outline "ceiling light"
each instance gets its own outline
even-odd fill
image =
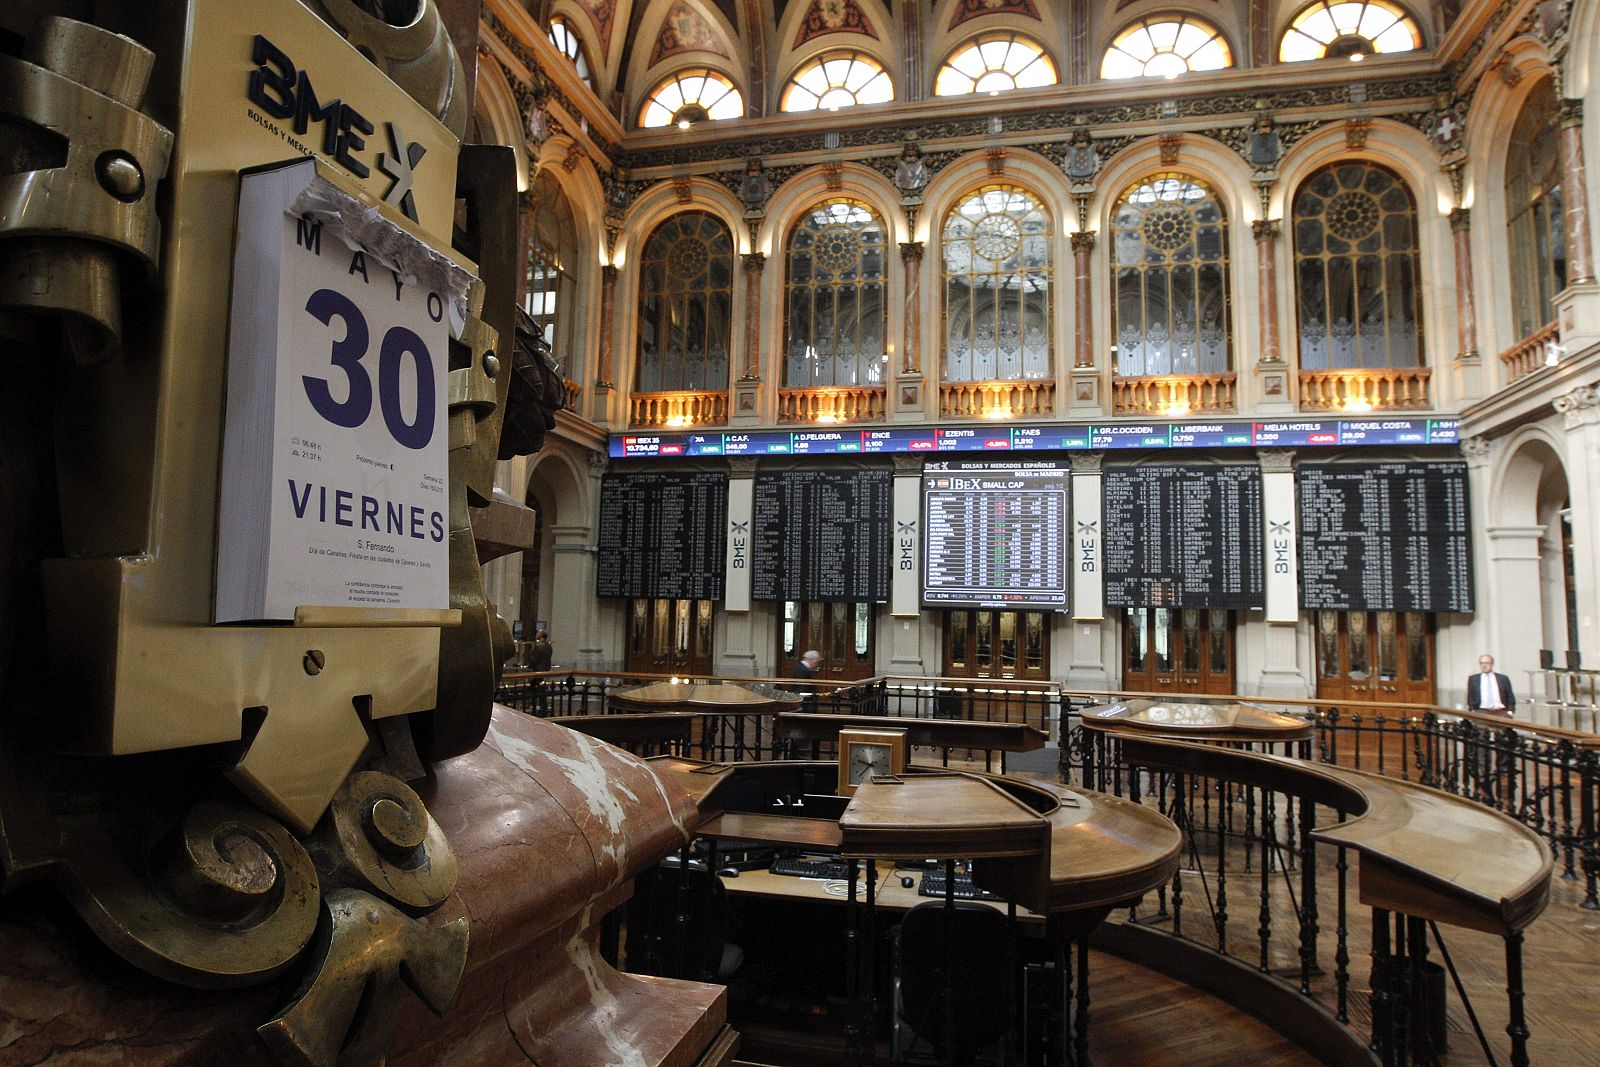
[[[685,417],[681,415],[674,415],[667,419],[665,425],[672,428],[679,428],[689,425],[689,420]]]
[[[1368,400],[1362,397],[1347,397],[1344,402],[1343,408],[1346,413],[1355,414],[1366,414],[1373,411],[1373,404]]]
[[[1170,418],[1180,418],[1188,415],[1191,409],[1187,403],[1182,401],[1173,401],[1163,409],[1163,413]]]
[[[677,127],[681,130],[688,130],[692,124],[687,118],[678,120]]]
[[[837,415],[831,414],[822,414],[817,417],[816,422],[823,424],[833,424],[841,421]]]
[[[1364,53],[1358,52],[1350,54],[1350,61],[1354,62],[1358,62],[1362,61],[1364,57]]]
[[[999,407],[993,407],[984,412],[984,417],[993,420],[1001,420],[1010,418],[1011,414],[1009,410]]]

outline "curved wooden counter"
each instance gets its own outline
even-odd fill
[[[1284,743],[1311,740],[1315,725],[1307,718],[1285,715],[1246,703],[1210,704],[1190,702],[1140,699],[1085,708],[1082,713],[1082,725],[1089,730],[1122,734],[1151,734],[1172,736],[1194,741],[1243,743],[1248,742]]]
[[[953,773],[911,769],[899,777],[874,779],[859,789],[837,824],[770,814],[724,811],[724,799],[742,783],[799,776],[819,778],[837,770],[832,762],[789,761],[776,763],[713,764],[670,756],[647,761],[669,787],[692,797],[701,806],[701,834],[800,844],[818,840],[818,826],[837,826],[838,836],[824,835],[842,855],[868,858],[949,856],[972,859],[975,883],[1041,915],[1109,906],[1132,900],[1168,882],[1179,863],[1183,839],[1177,827],[1160,813],[1129,801],[1097,792],[971,772]]]
[[[764,687],[760,690],[737,684],[684,683],[661,681],[611,693],[606,697],[609,706],[637,712],[693,711],[717,713],[772,712],[795,708],[804,700],[803,695]]]
[[[1521,931],[1546,907],[1554,859],[1543,839],[1516,820],[1469,800],[1416,784],[1359,771],[1284,757],[1162,739],[1127,736],[1123,738],[1123,761],[1135,766],[1208,776],[1300,796],[1353,817],[1312,830],[1314,839],[1358,851],[1360,900],[1370,906],[1508,937]]]

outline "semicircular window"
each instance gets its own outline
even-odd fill
[[[1031,38],[1011,32],[999,32],[981,35],[957,47],[939,68],[934,85],[934,96],[952,96],[979,93],[993,94],[1020,88],[1032,88],[1058,84],[1058,75],[1055,66],[1041,44]]]
[[[678,72],[668,77],[650,93],[640,113],[639,125],[644,128],[657,128],[672,125],[686,126],[698,121],[734,118],[744,115],[742,95],[727,76],[710,69],[698,68]]]
[[[803,67],[792,76],[784,90],[780,102],[781,112],[800,112],[816,110],[832,110],[864,104],[883,103],[894,99],[893,84],[882,64],[867,54],[851,50],[826,52]]]
[[[1403,8],[1386,0],[1318,0],[1297,14],[1285,32],[1280,45],[1280,62],[1291,62],[1340,57],[1359,60],[1368,55],[1410,51],[1422,47],[1422,36],[1418,24]]]
[[[1122,79],[1142,77],[1174,78],[1186,72],[1218,70],[1233,66],[1231,49],[1219,30],[1208,23],[1185,14],[1158,14],[1136,21],[1117,35],[1103,57],[1100,75],[1102,79]]]

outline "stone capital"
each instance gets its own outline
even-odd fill
[[[895,454],[891,456],[895,476],[899,477],[908,476],[920,476],[923,470],[924,460],[922,456],[914,454]]]
[[[1470,231],[1471,223],[1471,209],[1458,207],[1450,211],[1448,217],[1452,231],[1458,233]]]
[[[899,247],[901,258],[906,261],[920,262],[924,255],[925,247],[923,242],[919,241],[900,242]]]
[[[1561,99],[1558,110],[1558,119],[1559,125],[1565,128],[1582,126],[1584,103],[1580,97],[1576,99]]]
[[[1104,452],[1073,453],[1070,460],[1072,472],[1076,474],[1101,474],[1103,470]]]
[[[1252,221],[1252,232],[1255,240],[1259,242],[1274,240],[1281,234],[1282,222],[1278,219],[1260,219]]]
[[[1097,232],[1092,230],[1079,230],[1070,235],[1072,251],[1076,254],[1085,254],[1092,253],[1096,245],[1097,237]]]
[[[1471,460],[1480,460],[1486,457],[1490,450],[1490,442],[1486,437],[1478,436],[1473,436],[1460,441],[1460,448],[1463,456]]]
[[[1564,416],[1565,426],[1569,429],[1590,425],[1600,424],[1600,390],[1593,386],[1581,386],[1568,393],[1557,397],[1552,402],[1553,409]]]
[[[1292,449],[1268,449],[1256,450],[1258,462],[1263,473],[1293,473],[1296,451]]]
[[[754,273],[762,273],[766,262],[766,254],[759,252],[751,252],[741,255],[742,264],[745,270]]]
[[[757,471],[758,457],[728,457],[726,461],[730,478],[741,479],[753,478]]]

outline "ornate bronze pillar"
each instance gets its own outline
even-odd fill
[[[1074,301],[1075,323],[1074,368],[1094,367],[1092,291],[1090,274],[1092,253],[1096,242],[1096,231],[1081,230],[1071,234],[1071,245],[1074,256]]]
[[[764,253],[752,252],[741,256],[746,285],[745,348],[745,368],[741,378],[745,380],[756,380],[760,378],[760,367],[761,281],[766,258]]]
[[[1454,245],[1458,327],[1458,349],[1460,358],[1477,357],[1477,341],[1475,315],[1475,296],[1470,251],[1470,209],[1457,207],[1449,213]]]
[[[618,270],[614,265],[607,264],[601,267],[601,317],[595,385],[597,389],[613,389],[611,380],[614,354],[616,318],[615,310]]]
[[[1575,99],[1562,100],[1559,113],[1560,129],[1560,145],[1563,173],[1562,187],[1569,285],[1594,281],[1593,253],[1587,212],[1586,171],[1581,138],[1582,133],[1583,101]]]
[[[920,373],[921,293],[920,272],[925,246],[922,242],[901,242],[899,246],[904,274],[905,312],[902,364],[902,373],[912,375]]]
[[[1257,247],[1258,265],[1259,345],[1258,363],[1273,364],[1282,362],[1276,289],[1276,241],[1281,229],[1281,220],[1261,219],[1253,221],[1252,228]]]

